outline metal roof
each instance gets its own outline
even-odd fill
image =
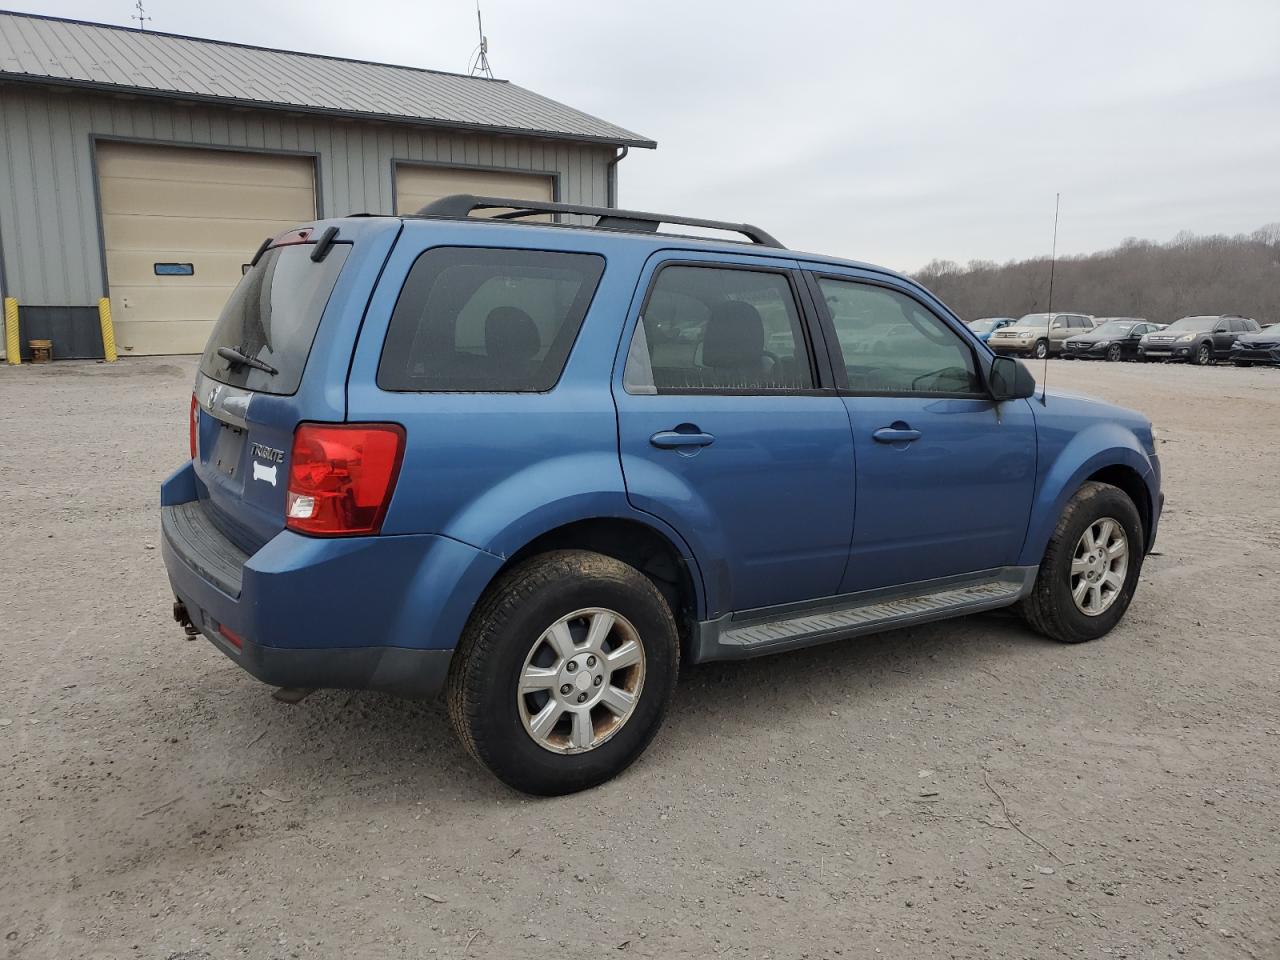
[[[657,146],[652,140],[508,82],[430,70],[259,47],[116,26],[0,10],[0,79],[59,84],[135,94],[419,124],[649,148]]]

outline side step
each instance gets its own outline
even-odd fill
[[[1007,567],[975,574],[838,597],[811,603],[743,612],[700,624],[695,661],[742,659],[854,636],[960,616],[1012,605],[1028,593],[1034,583],[1038,567]]]

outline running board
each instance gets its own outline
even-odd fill
[[[854,636],[940,620],[1010,606],[1029,593],[1035,581],[1038,567],[1007,567],[977,573],[809,602],[742,612],[700,624],[693,662],[748,658]]]

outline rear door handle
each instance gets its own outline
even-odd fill
[[[713,443],[715,439],[713,435],[699,431],[695,428],[688,432],[676,430],[658,432],[651,436],[650,443],[656,447],[666,449],[689,448],[705,447]]]
[[[921,437],[920,431],[911,428],[904,424],[897,424],[893,426],[880,428],[873,433],[873,437],[877,442],[890,443],[911,442],[917,440]]]

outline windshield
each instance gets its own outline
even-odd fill
[[[1120,335],[1127,334],[1135,326],[1138,321],[1128,320],[1115,320],[1104,323],[1093,332],[1101,334],[1114,335]]]
[[[1179,319],[1165,328],[1163,332],[1199,332],[1211,330],[1218,318],[1214,316],[1193,316]]]
[[[321,262],[311,261],[312,244],[299,244],[269,249],[240,281],[222,311],[201,359],[200,370],[207,376],[224,383],[260,392],[287,395],[297,390],[321,316],[351,248],[349,243],[336,243]],[[276,370],[274,374],[218,355],[221,346],[259,360]]]
[[[974,332],[980,333],[984,333],[992,331],[1002,324],[1007,324],[1011,321],[1005,318],[991,318],[972,321],[969,325]]]
[[[1050,315],[1046,313],[1041,313],[1037,314],[1029,314],[1024,316],[1018,320],[1016,325],[1020,327],[1043,328],[1048,326]]]

